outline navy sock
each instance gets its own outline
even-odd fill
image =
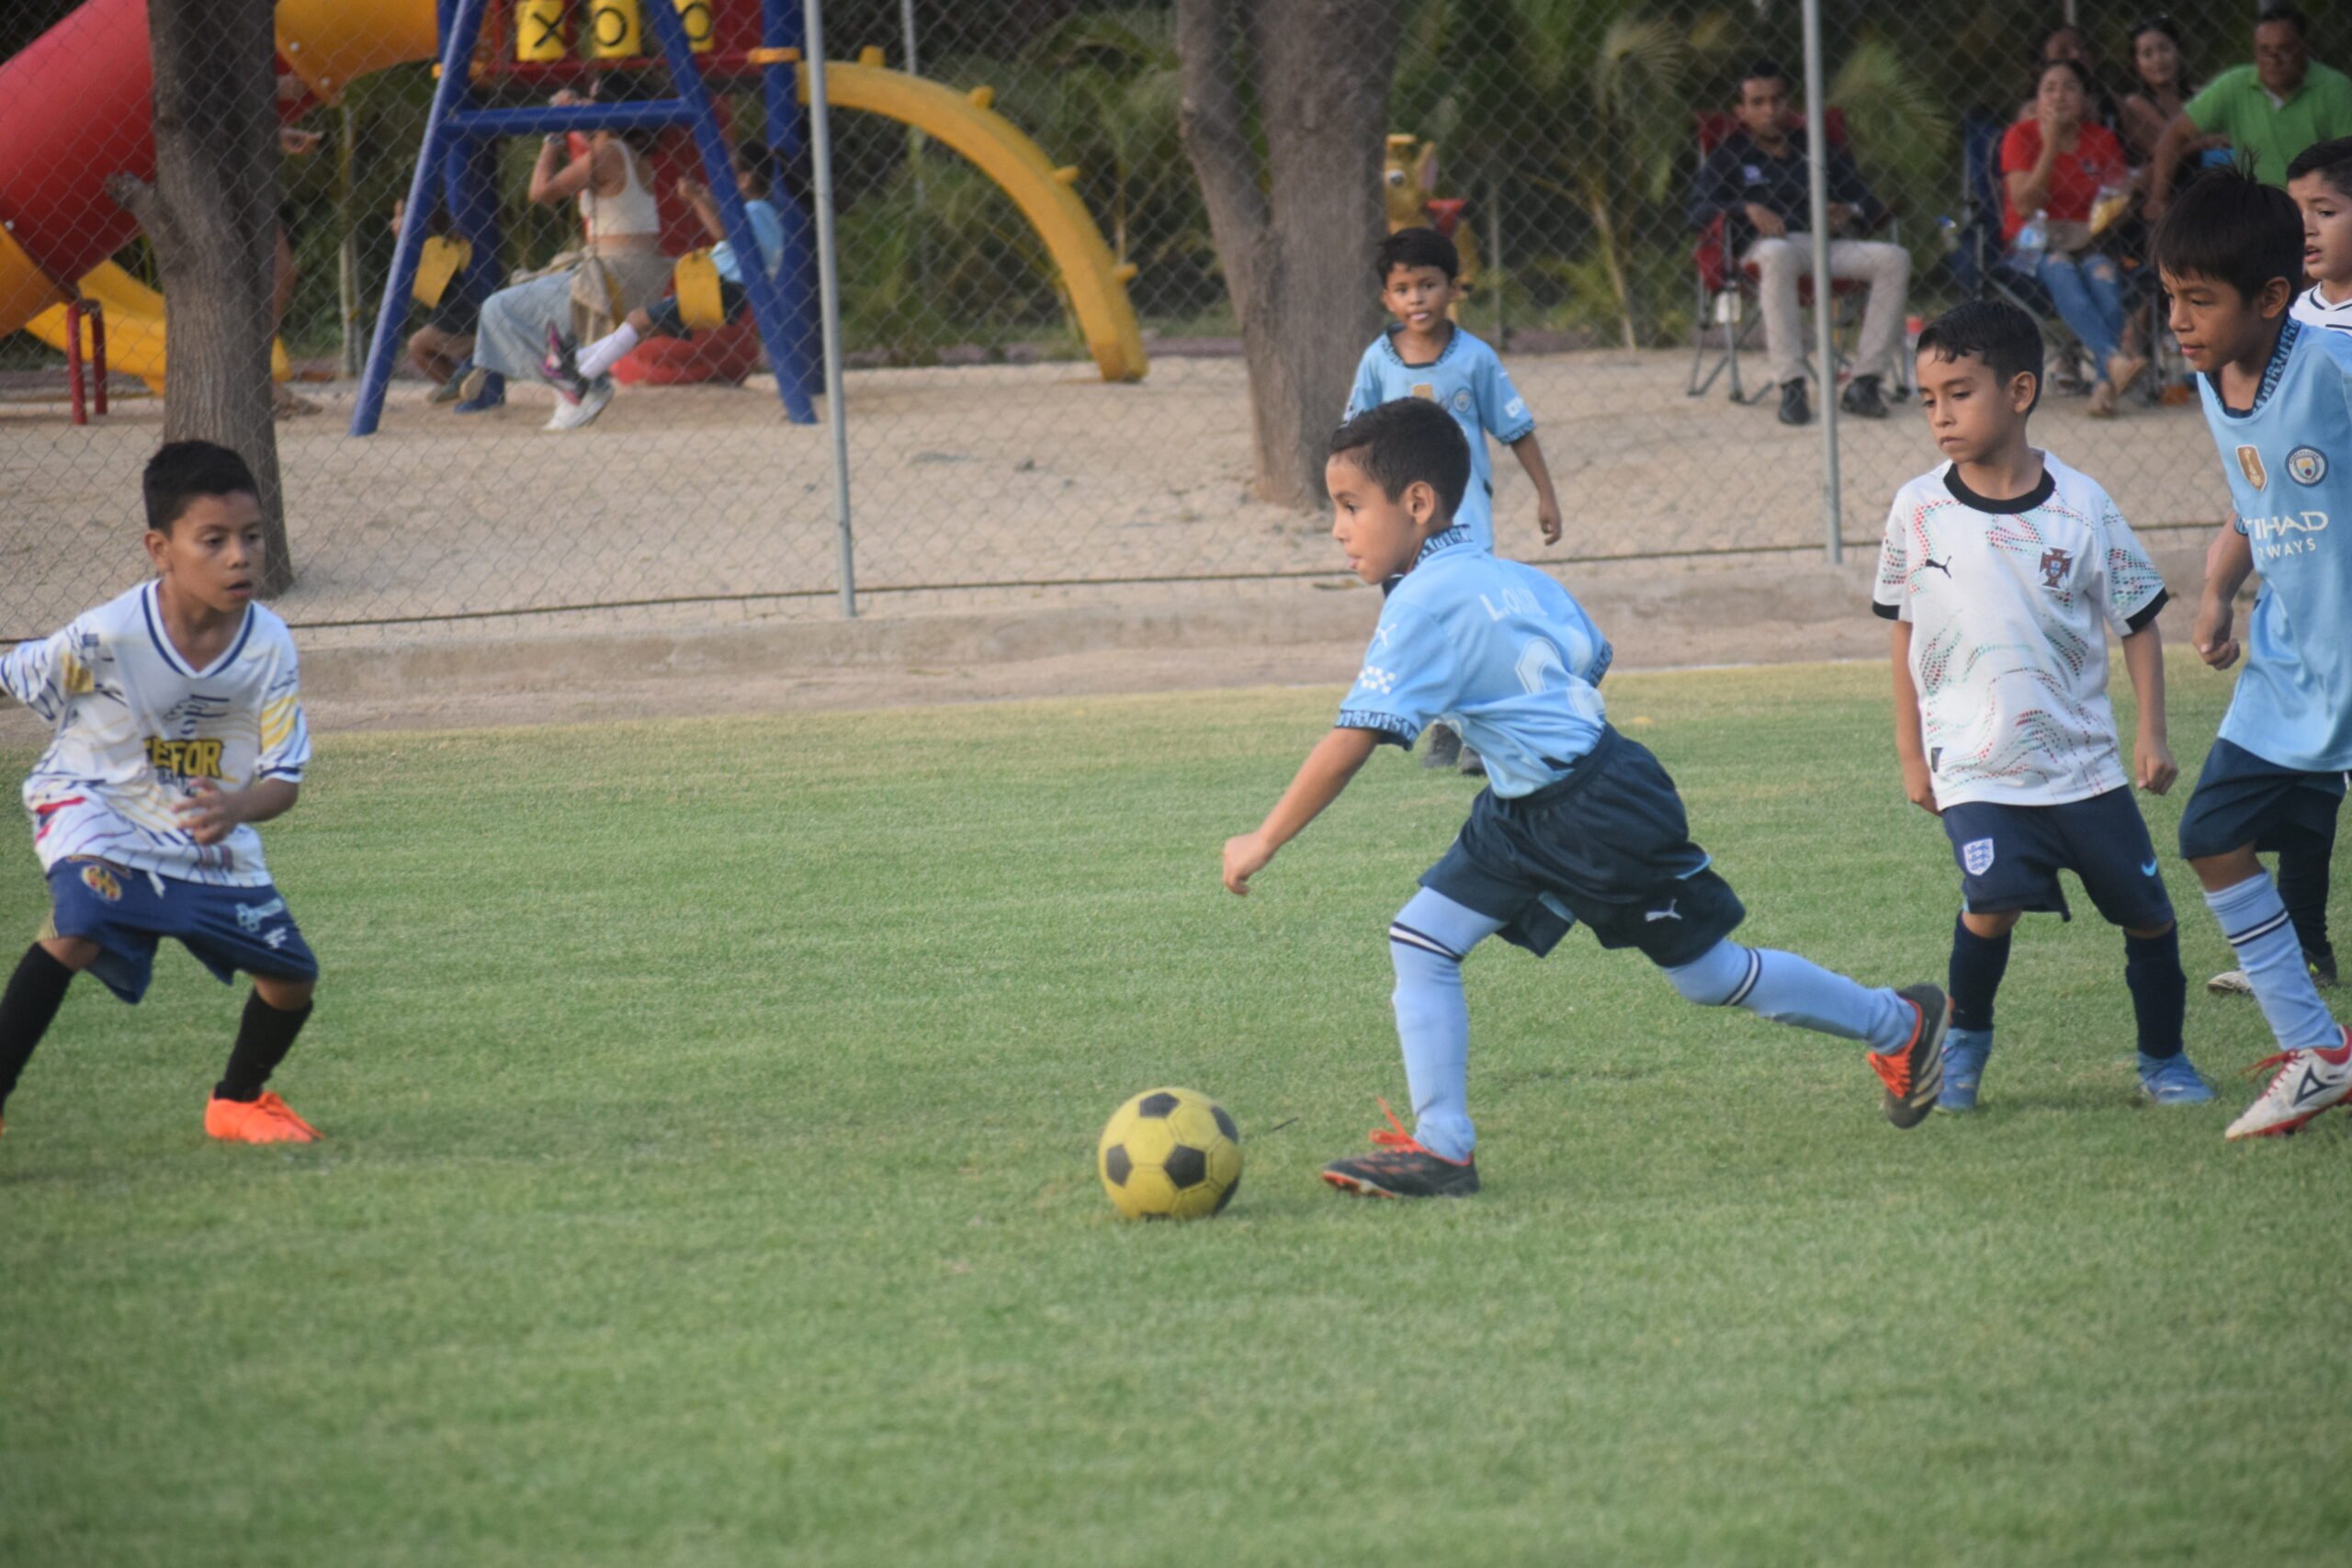
[[[2177,926],[2159,936],[2144,938],[2125,934],[2125,976],[2132,1001],[2138,1030],[2139,1051],[2144,1058],[2172,1058],[2182,1051],[2187,984],[2179,955]]]
[[[1985,1032],[1993,1029],[1996,997],[2012,951],[2009,932],[1995,938],[1981,937],[1969,930],[1963,918],[1956,916],[1947,987],[1951,1003],[1951,1027]]]
[[[30,945],[0,996],[0,1107],[4,1107],[20,1075],[57,1013],[75,972],[54,958],[37,942]]]
[[[2313,957],[2331,957],[2327,912],[2334,840],[2314,836],[2301,839],[2279,852],[2277,858],[2276,886],[2281,902],[2285,905],[2303,953]]]
[[[250,1103],[260,1097],[270,1076],[289,1051],[312,1010],[311,1003],[289,1011],[270,1007],[256,992],[249,996],[239,1032],[224,1072],[214,1091],[217,1098]]]

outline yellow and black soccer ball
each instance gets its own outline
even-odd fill
[[[1128,1218],[1198,1218],[1221,1213],[1238,1188],[1243,1159],[1237,1125],[1224,1109],[1203,1094],[1182,1089],[1162,1088],[1139,1094],[1121,1107],[1108,1122],[1098,1145],[1097,1169],[1114,1206]]]

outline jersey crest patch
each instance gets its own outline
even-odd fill
[[[1967,842],[1962,847],[1962,852],[1963,868],[1968,874],[1981,876],[1990,869],[1996,860],[1996,844],[1993,839],[1985,838]]]
[[[1417,399],[1436,400],[1436,390],[1433,383],[1417,383],[1412,386],[1411,395]]]
[[[83,866],[80,878],[88,889],[101,898],[109,903],[119,902],[122,895],[122,886],[110,869],[101,864],[93,863]]]
[[[2290,454],[2287,463],[2288,474],[2298,483],[2307,487],[2317,485],[2325,476],[2328,466],[2326,457],[2314,447],[2304,446],[2297,448]]]
[[[2054,590],[2064,588],[2065,575],[2072,564],[2074,557],[2070,551],[2052,547],[2043,553],[2039,563],[2044,586]]]
[[[2252,445],[2241,445],[2236,449],[2236,456],[2242,473],[2248,483],[2257,490],[2267,488],[2267,471],[2259,450]]]

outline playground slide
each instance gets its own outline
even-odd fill
[[[105,303],[110,363],[160,386],[164,364],[162,299],[107,260],[136,235],[136,224],[103,193],[106,175],[119,170],[152,179],[154,159],[147,0],[89,0],[0,68],[0,335],[28,329],[61,348],[64,341],[63,306],[78,290]],[[1106,381],[1137,379],[1148,367],[1140,333],[1125,286],[1133,270],[1116,266],[1097,226],[1070,188],[1077,171],[1055,168],[1035,143],[991,109],[986,87],[963,95],[933,81],[881,69],[879,51],[827,66],[828,91],[837,107],[898,119],[952,147],[1007,190],[1049,247],[1100,371]],[[279,0],[275,17],[279,63],[300,78],[316,99],[332,102],[352,80],[391,65],[435,57],[437,27],[435,0]]]
[[[76,289],[83,298],[96,300],[103,306],[108,369],[139,377],[160,394],[164,378],[164,308],[163,297],[112,262],[102,263],[77,281]],[[46,309],[24,324],[24,329],[62,353],[67,345],[66,306],[62,303]],[[290,378],[291,366],[282,344],[273,344],[273,374],[280,382]],[[85,330],[85,349],[88,347],[88,332]]]
[[[26,329],[61,349],[65,342],[64,305],[77,291],[105,306],[109,365],[161,387],[164,367],[164,301],[107,259],[136,236],[136,224],[103,192],[104,178],[118,170],[153,178],[152,75],[146,0],[90,0],[0,68],[0,334]],[[320,98],[330,98],[358,74],[434,54],[435,26],[433,0],[281,0],[276,17],[280,61]],[[274,364],[281,378],[288,370],[282,347],[274,350]]]

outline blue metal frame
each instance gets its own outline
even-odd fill
[[[470,68],[488,0],[438,0],[442,55],[431,108],[348,433],[358,437],[378,431],[433,204],[427,196],[436,173],[443,182],[454,224],[476,245],[473,266],[496,266],[496,195],[486,188],[497,137],[676,125],[691,128],[730,247],[741,259],[746,297],[776,377],[778,395],[792,423],[814,423],[813,318],[806,308],[789,311],[782,285],[790,285],[804,302],[815,292],[799,287],[814,263],[806,209],[787,192],[775,193],[786,238],[777,274],[768,273],[734,179],[726,138],[675,6],[654,0],[643,7],[679,95],[674,98],[623,104],[480,108],[471,107]],[[801,141],[797,85],[791,65],[766,67],[768,138],[781,159],[797,161]],[[800,28],[784,18],[786,0],[763,0],[763,29],[771,44],[797,48]]]

